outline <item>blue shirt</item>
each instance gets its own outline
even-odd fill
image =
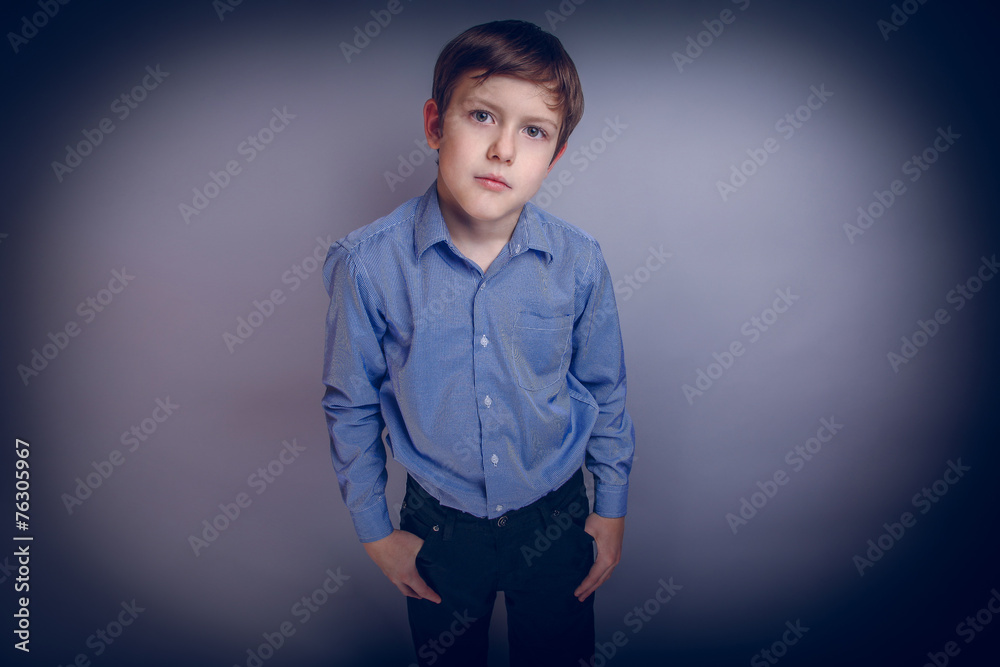
[[[507,243],[485,273],[453,244],[440,210],[435,181],[423,196],[410,200],[385,217],[356,230],[331,246],[324,264],[324,280],[332,299],[327,318],[323,403],[331,439],[332,458],[341,490],[361,542],[380,540],[393,531],[384,492],[387,478],[381,432],[387,427],[386,443],[397,461],[440,503],[479,517],[495,518],[531,503],[564,483],[584,462],[595,477],[595,513],[610,518],[625,516],[635,430],[626,409],[626,379],[623,349],[612,281],[598,243],[588,234],[527,202]]]

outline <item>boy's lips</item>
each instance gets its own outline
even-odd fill
[[[488,189],[499,192],[512,188],[501,176],[494,174],[488,174],[475,177],[475,180]]]

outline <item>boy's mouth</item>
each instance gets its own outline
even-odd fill
[[[501,176],[494,174],[486,174],[488,175],[474,177],[476,178],[474,179],[486,188],[497,192],[504,191],[512,188]]]

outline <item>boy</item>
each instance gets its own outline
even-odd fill
[[[627,411],[624,358],[612,283],[598,244],[589,235],[528,203],[565,149],[567,138],[582,114],[583,100],[575,67],[555,37],[523,21],[499,21],[470,28],[446,45],[435,66],[432,96],[424,105],[424,128],[429,146],[439,153],[437,181],[424,194],[332,245],[323,269],[330,300],[324,373],[324,401],[338,481],[358,535],[370,557],[406,597],[412,637],[421,665],[486,665],[488,624],[498,589],[506,593],[511,665],[591,665],[594,654],[593,591],[609,577],[620,557],[635,431]],[[384,493],[387,475],[380,435],[384,426],[394,458],[408,471],[399,530],[392,528]],[[591,514],[581,467],[585,463],[595,476],[595,509]]]

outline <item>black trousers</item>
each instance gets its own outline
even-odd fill
[[[581,468],[561,487],[531,504],[493,520],[477,517],[442,505],[408,476],[399,527],[426,540],[416,558],[418,574],[443,598],[441,604],[407,597],[409,624],[419,664],[426,667],[486,667],[489,623],[498,590],[503,590],[506,604],[511,667],[591,667],[595,646],[593,593],[582,603],[572,595],[594,563],[594,539],[582,529],[590,510]]]

